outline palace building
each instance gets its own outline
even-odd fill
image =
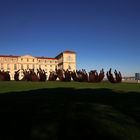
[[[76,53],[72,51],[65,51],[61,53],[60,54],[53,58],[45,57],[36,57],[29,55],[20,56],[6,55],[0,55],[0,70],[3,71],[9,71],[11,79],[12,81],[14,78],[15,71],[24,69],[28,70],[29,69],[34,69],[35,71],[35,72],[40,68],[44,70],[47,74],[48,77],[49,75],[49,73],[53,71],[55,71],[55,69],[62,69],[66,70],[67,69],[71,71],[76,70]],[[20,76],[21,79],[23,77],[23,73],[21,71]]]

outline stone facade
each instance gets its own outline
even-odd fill
[[[72,51],[65,51],[61,53],[60,54],[53,58],[43,57],[35,57],[28,55],[22,56],[4,55],[0,55],[0,70],[3,71],[9,71],[12,80],[14,79],[14,75],[15,71],[24,69],[28,70],[29,69],[34,69],[36,71],[40,68],[46,71],[47,72],[47,76],[49,76],[49,74],[51,71],[55,71],[56,67],[58,69],[62,69],[66,70],[67,69],[72,70],[70,71],[76,70],[76,53]],[[21,79],[23,75],[21,71],[20,76]]]

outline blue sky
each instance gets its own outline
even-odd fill
[[[22,55],[29,54],[35,56],[43,56],[54,57],[62,51],[67,50],[77,51],[77,68],[80,69],[84,68],[88,70],[95,69],[99,70],[102,68],[104,68],[106,72],[111,66],[114,69],[120,70],[124,75],[134,75],[135,72],[140,72],[140,8],[140,4],[139,0],[0,0],[0,54],[3,55]]]

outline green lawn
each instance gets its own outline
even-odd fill
[[[97,83],[60,82],[19,82],[12,81],[8,82],[0,82],[0,126],[2,134],[0,137],[4,137],[4,139],[13,140],[19,139],[22,140],[28,139],[31,140],[63,140],[61,139],[69,140],[73,139],[92,140],[104,139],[111,140],[140,140],[140,84],[123,83],[117,84],[111,84],[107,82]]]
[[[126,83],[112,84],[108,82],[96,83],[87,83],[71,82],[58,82],[60,81],[52,82],[49,81],[45,82],[25,82],[19,81],[21,82],[12,81],[8,82],[4,81],[0,81],[0,93],[4,93],[16,91],[25,91],[38,89],[47,88],[67,88],[84,89],[92,89],[103,88],[107,88],[113,90],[119,90],[124,92],[133,91],[140,92],[140,84],[136,83]]]

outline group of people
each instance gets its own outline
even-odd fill
[[[105,75],[105,73],[103,69],[98,73],[97,70],[91,70],[88,74],[85,69],[80,70],[72,71],[62,69],[57,69],[54,71],[50,72],[48,79],[48,81],[56,81],[58,79],[60,81],[66,81],[70,82],[71,80],[79,82],[91,82],[95,83],[100,82],[104,79]],[[34,69],[30,69],[28,70],[21,70],[15,71],[14,78],[15,81],[46,81],[47,79],[47,75],[45,71],[41,69],[37,69],[36,73]],[[122,76],[120,72],[117,72],[117,70],[114,71],[114,75],[113,73],[112,75],[111,68],[106,74],[108,81],[112,83],[120,83],[122,80]],[[3,81],[10,81],[10,76],[9,72],[1,71],[0,72],[0,80]],[[21,71],[23,74],[23,75],[22,79],[19,79]]]

